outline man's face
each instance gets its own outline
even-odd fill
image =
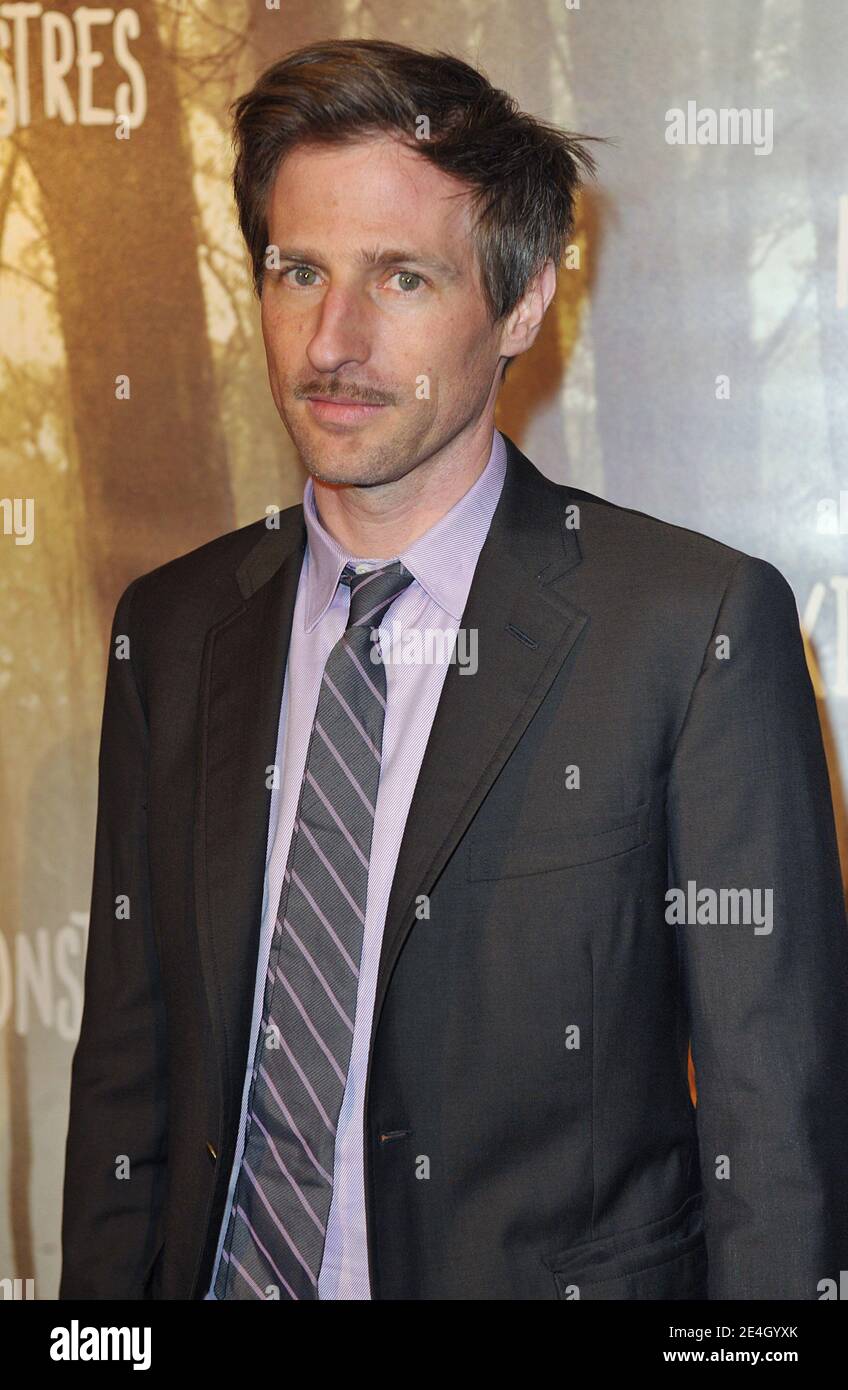
[[[328,483],[370,485],[396,481],[443,448],[480,415],[492,394],[502,334],[489,323],[472,239],[468,198],[461,185],[391,138],[383,137],[345,147],[298,146],[280,165],[268,206],[268,241],[279,249],[280,269],[266,269],[261,301],[261,320],[272,393],[277,409],[310,474]],[[371,409],[351,408],[354,401],[370,403]],[[317,396],[332,398],[329,406],[310,399]]]

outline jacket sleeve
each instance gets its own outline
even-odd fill
[[[848,1137],[848,937],[829,781],[819,722],[792,590],[778,570],[766,562],[742,555],[732,571],[672,759],[668,784],[669,888],[753,889],[748,924],[729,898],[714,924],[705,897],[697,920],[674,926],[688,1007],[697,1092],[696,1118],[704,1193],[710,1299],[817,1299],[848,1264],[848,1208],[844,1179]]]
[[[140,1299],[146,1296],[146,1281],[160,1248],[166,1144],[166,1067],[164,1014],[152,921],[147,858],[147,796],[148,722],[137,682],[135,641],[131,633],[132,610],[139,580],[135,579],[117,603],[112,629],[101,731],[94,866],[80,1036],[73,1056],[63,1195],[61,1299]]]

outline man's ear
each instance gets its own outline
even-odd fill
[[[500,346],[501,354],[511,359],[524,353],[532,346],[537,336],[548,307],[556,291],[557,273],[553,260],[548,259],[528,284],[526,291],[509,315],[501,335]]]

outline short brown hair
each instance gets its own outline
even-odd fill
[[[233,181],[240,225],[251,259],[255,292],[261,296],[268,243],[267,208],[273,182],[282,159],[301,143],[343,144],[383,133],[395,135],[435,166],[467,184],[474,208],[474,233],[484,291],[492,321],[496,324],[512,310],[548,258],[558,266],[574,224],[575,197],[581,182],[580,169],[593,176],[596,163],[580,142],[601,137],[577,136],[544,123],[521,111],[513,98],[464,61],[445,52],[427,53],[383,40],[322,41],[294,51],[262,72],[252,89],[232,103],[235,156]],[[421,117],[429,118],[429,138],[415,138]]]

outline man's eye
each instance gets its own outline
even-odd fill
[[[405,281],[414,280],[419,282],[419,284],[424,284],[423,277],[413,272],[399,271],[391,278],[398,278]],[[408,284],[404,289],[404,293],[413,292],[418,289],[418,285],[413,285],[410,290]]]
[[[315,275],[316,273],[313,269],[305,265],[298,265],[286,268],[283,272],[283,278],[287,277],[291,274],[295,274],[302,273]],[[311,283],[303,287],[312,287]]]

